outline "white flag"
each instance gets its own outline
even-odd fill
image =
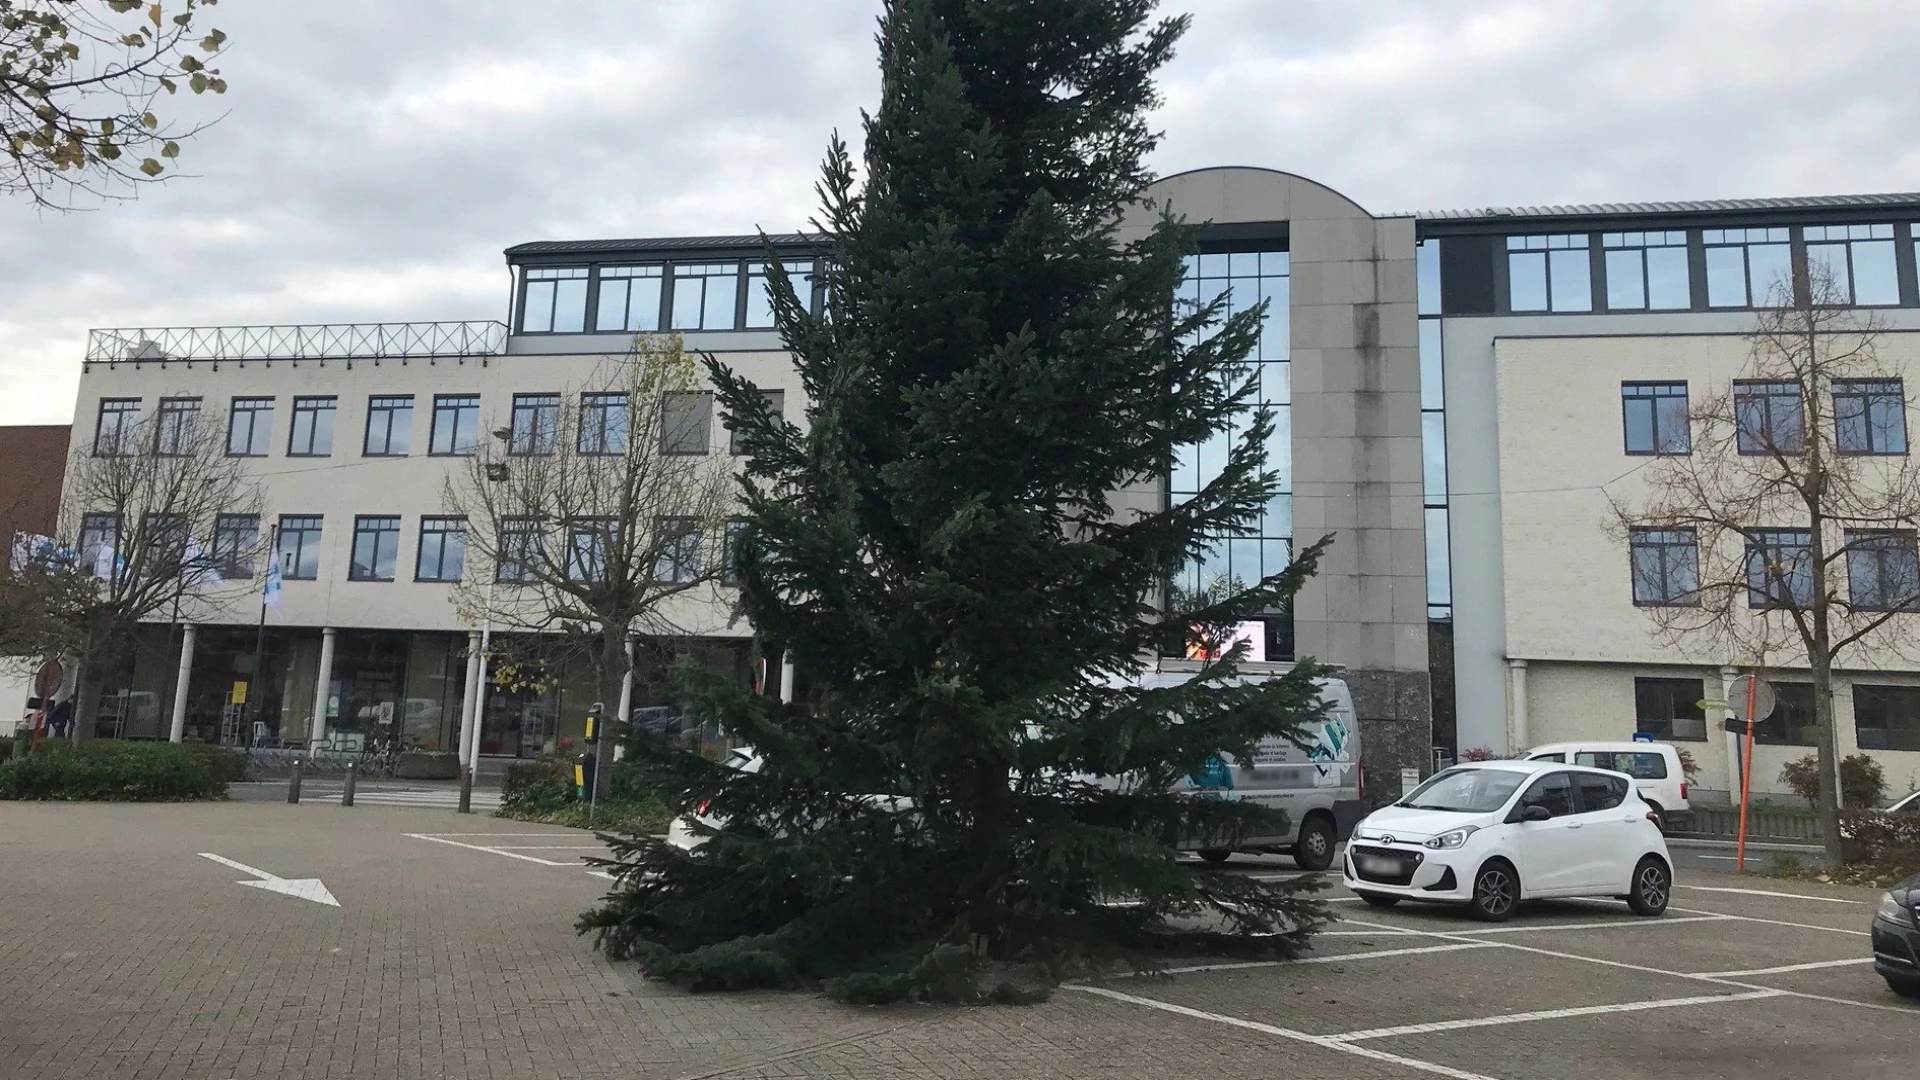
[[[188,585],[205,585],[217,588],[225,584],[224,576],[219,572],[216,561],[205,552],[194,538],[189,537],[186,542],[182,567],[182,578]]]
[[[282,575],[277,558],[269,558],[263,584],[263,604],[277,613],[281,611]]]
[[[10,572],[18,573],[35,563],[50,563],[55,556],[56,542],[52,537],[17,531],[12,538],[10,554]]]
[[[93,575],[102,580],[111,581],[116,578],[121,559],[112,544],[103,543],[96,545],[93,561]]]

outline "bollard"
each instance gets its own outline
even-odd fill
[[[347,766],[342,797],[342,807],[354,807],[357,774],[357,763],[350,762]]]
[[[300,801],[303,766],[302,760],[296,758],[293,762],[287,797],[288,804],[296,804]]]
[[[472,769],[463,766],[461,770],[461,784],[459,793],[458,812],[464,814],[471,813],[471,801],[473,781]]]

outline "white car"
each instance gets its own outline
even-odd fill
[[[1888,807],[1888,812],[1907,812],[1920,813],[1920,791],[1915,791]]]
[[[1507,920],[1521,901],[1548,897],[1623,896],[1635,913],[1654,917],[1666,911],[1672,889],[1672,863],[1653,812],[1624,773],[1547,761],[1492,761],[1463,764],[1440,772],[1394,804],[1372,813],[1357,826],[1343,862],[1345,886],[1372,906],[1387,907],[1404,900],[1466,904],[1480,919]]]
[[[676,817],[670,824],[667,839],[668,844],[683,851],[690,851],[705,842],[713,832],[725,827],[725,819],[705,814],[706,804],[702,803],[686,815]],[[730,752],[724,764],[746,773],[758,773],[764,760],[747,748],[737,748]],[[706,829],[695,828],[696,821]]]
[[[1688,785],[1677,748],[1669,744],[1638,742],[1582,742],[1541,745],[1527,752],[1527,760],[1552,760],[1624,773],[1634,780],[1637,791],[1657,815],[1657,822],[1665,832],[1669,814],[1689,811]]]

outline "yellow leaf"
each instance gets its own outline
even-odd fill
[[[156,29],[160,27],[162,23],[162,11],[160,3],[152,3],[149,8],[148,13],[150,21]]]
[[[164,166],[158,161],[152,158],[148,158],[143,160],[140,166],[140,171],[151,177],[157,176],[164,171]]]

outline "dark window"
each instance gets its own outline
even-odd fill
[[[738,541],[749,523],[744,520],[729,520],[724,528],[721,573],[721,584],[725,586],[736,587],[740,584],[740,579],[734,567],[734,561]]]
[[[671,328],[677,330],[733,330],[736,324],[736,304],[739,295],[740,269],[737,263],[673,265],[672,319]]]
[[[604,332],[639,331],[654,331],[659,329],[662,298],[663,267],[659,265],[600,267],[595,329]]]
[[[1621,386],[1625,450],[1629,454],[1646,454],[1677,455],[1691,452],[1688,413],[1688,385],[1684,382],[1623,382]]]
[[[1792,381],[1739,381],[1734,384],[1733,402],[1735,414],[1738,452],[1742,454],[1761,454],[1770,453],[1799,454],[1804,448],[1804,427],[1801,397],[1798,384]]]
[[[148,513],[143,515],[142,526],[145,550],[141,572],[146,577],[156,579],[183,577],[187,562],[187,553],[190,540],[188,520],[184,515],[169,513]]]
[[[661,536],[661,546],[654,573],[656,582],[667,584],[682,584],[694,581],[700,574],[701,525],[697,519],[679,518],[664,518],[656,524]]]
[[[544,546],[544,531],[538,519],[522,518],[510,518],[501,521],[496,570],[496,580],[509,583],[526,583],[538,580],[538,569]]]
[[[1510,308],[1514,312],[1548,311],[1559,312],[1588,312],[1593,308],[1588,235],[1583,234],[1507,236]]]
[[[614,518],[577,519],[569,523],[565,574],[570,581],[585,583],[603,582],[606,578],[608,556],[618,529],[618,521]]]
[[[520,330],[524,332],[579,332],[584,329],[585,321],[588,269],[584,267],[567,268],[530,268],[525,271],[524,301]]]
[[[1535,780],[1523,795],[1519,805],[1524,806],[1539,805],[1547,808],[1552,816],[1557,817],[1568,815],[1574,812],[1570,774],[1566,772],[1551,772]]]
[[[577,443],[577,452],[588,455],[621,455],[627,450],[629,406],[628,395],[622,392],[582,393],[580,424]]]
[[[1747,532],[1745,554],[1750,606],[1755,608],[1778,607],[1804,607],[1812,602],[1811,536],[1807,529],[1758,529]]]
[[[1580,765],[1623,772],[1638,779],[1664,779],[1668,775],[1664,756],[1655,752],[1619,752],[1597,751],[1575,753],[1575,763]]]
[[[412,395],[376,395],[369,398],[367,426],[363,453],[367,456],[405,456],[409,453],[413,403]]]
[[[560,403],[560,397],[558,393],[514,394],[512,408],[509,447],[509,453],[519,455],[549,455],[555,452]],[[475,412],[477,425],[477,402]]]
[[[333,438],[336,409],[336,398],[332,396],[303,396],[293,398],[288,456],[330,457]]]
[[[763,263],[750,264],[747,280],[745,327],[749,329],[771,328],[775,325],[773,303],[767,265]],[[810,310],[814,307],[813,292],[813,263],[809,261],[786,261],[782,263],[802,308]]]
[[[1899,290],[1895,254],[1894,228],[1892,224],[1861,224],[1855,225],[1807,226],[1803,230],[1810,281],[1819,282],[1823,277],[1831,282],[1833,296],[1813,297],[1812,301],[1863,306],[1890,306],[1899,304]]]
[[[259,516],[250,514],[221,514],[216,517],[212,555],[214,568],[226,578],[245,579],[253,576],[256,551],[259,545]]]
[[[474,454],[477,448],[479,412],[479,396],[470,394],[458,395],[435,395],[430,440],[430,454],[444,456],[465,456]]]
[[[100,401],[94,448],[95,456],[116,456],[133,452],[139,418],[140,398],[105,398]]]
[[[231,400],[227,453],[233,456],[267,456],[270,448],[271,423],[274,399],[270,397],[237,397]]]
[[[90,512],[83,515],[80,538],[79,553],[83,570],[103,578],[113,576],[117,573],[115,565],[118,559],[119,531],[119,515],[108,512]]]
[[[1696,603],[1698,584],[1698,553],[1696,532],[1690,528],[1669,529],[1636,527],[1630,530],[1630,561],[1634,604],[1644,606],[1682,606]]]
[[[1762,307],[1789,303],[1791,295],[1791,263],[1789,230],[1784,227],[1768,228],[1703,230],[1703,236],[1708,302],[1711,307]]]
[[[1920,557],[1916,553],[1915,534],[1904,531],[1846,530],[1845,537],[1850,606],[1857,610],[1891,611],[1896,610],[1920,610]]]
[[[187,456],[193,452],[195,433],[201,405],[201,398],[162,398],[159,403],[157,423],[155,452],[162,456]]]
[[[784,391],[762,391],[761,395],[771,413],[777,418],[784,418]],[[738,432],[730,429],[728,451],[730,455],[738,455],[743,452],[740,442]]]
[[[1691,306],[1690,276],[1688,266],[1686,233],[1682,231],[1604,233],[1607,308],[1614,310],[1666,310],[1685,309]]]
[[[395,577],[400,529],[400,518],[396,516],[363,516],[356,516],[349,574],[350,580],[369,581],[391,581]]]
[[[1551,761],[1561,763],[1565,763],[1566,757],[1564,753],[1553,753],[1549,754],[1536,755],[1528,760],[1534,760]]]
[[[1581,800],[1582,812],[1591,813],[1617,808],[1624,802],[1629,784],[1625,779],[1590,773],[1576,773],[1575,777]]]
[[[467,536],[467,519],[463,517],[436,517],[421,518],[419,544],[416,563],[416,580],[428,582],[457,582],[462,579]]]
[[[1857,745],[1863,749],[1920,751],[1920,687],[1877,686],[1854,684],[1853,693]]]
[[[1773,686],[1776,696],[1776,708],[1770,716],[1755,725],[1755,741],[1767,743],[1806,746],[1816,746],[1818,742],[1815,726],[1814,691],[1811,683],[1774,682]]]
[[[709,434],[713,395],[705,392],[673,392],[665,395],[662,404],[661,452],[670,455],[703,455],[709,452],[710,440]]]
[[[1705,699],[1704,682],[1699,679],[1673,678],[1635,678],[1636,730],[1662,740],[1704,741],[1707,737],[1706,720],[1700,702]]]
[[[1901,455],[1907,452],[1904,391],[1902,379],[1835,379],[1832,384],[1836,449],[1844,453]]]
[[[283,576],[288,579],[316,579],[318,575],[323,517],[318,515],[282,515],[279,520],[276,557],[280,560]]]

